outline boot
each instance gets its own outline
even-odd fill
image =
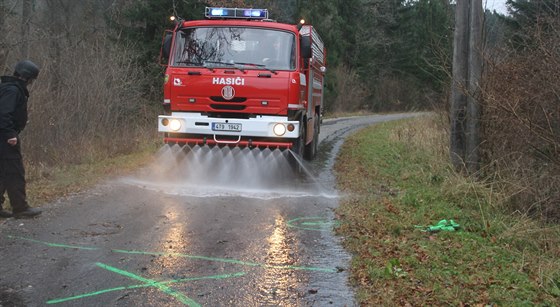
[[[12,213],[11,213],[0,208],[0,218],[8,218],[13,216]]]
[[[13,213],[13,216],[16,218],[27,218],[36,216],[42,213],[42,210],[41,210],[37,208],[33,208],[29,207],[24,211]]]

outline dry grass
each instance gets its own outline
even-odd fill
[[[64,69],[56,85],[51,77],[56,69],[48,59],[43,60],[41,77],[33,87],[30,102],[30,122],[23,134],[26,157],[35,163],[52,164],[81,163],[134,151],[143,140],[157,135],[150,122],[155,120],[158,112],[142,96],[140,85],[144,77],[138,68],[133,68],[133,56],[125,50],[111,45],[110,41],[102,40],[97,48],[91,49],[87,46],[68,51],[68,65],[73,69]]]
[[[106,25],[101,4],[92,0],[82,1],[48,1],[34,9],[30,17],[28,37],[22,37],[19,30],[22,26],[21,6],[15,4],[3,7],[5,15],[3,20],[2,47],[11,46],[0,52],[8,67],[0,67],[0,73],[11,74],[13,65],[23,57],[19,52],[27,44],[30,54],[24,56],[34,61],[41,69],[39,77],[30,88],[31,96],[29,102],[29,123],[21,135],[25,158],[29,165],[28,169],[32,172],[34,168],[91,162],[138,150],[148,140],[158,138],[154,124],[161,105],[145,94],[154,92],[144,86],[154,77],[144,74],[144,67],[138,67],[135,54],[130,47],[122,46],[117,33],[113,33]]]
[[[113,33],[106,24],[104,5],[94,0],[78,1],[46,1],[33,9],[29,18],[27,37],[22,37],[21,5],[14,2],[4,6],[0,55],[1,74],[13,74],[12,65],[25,56],[37,63],[41,69],[39,77],[29,89],[31,94],[28,105],[29,121],[21,136],[27,175],[29,200],[34,206],[90,186],[105,176],[134,167],[122,157],[139,162],[139,157],[151,151],[152,146],[160,141],[155,123],[162,104],[146,94],[156,92],[146,86],[153,77],[145,74],[145,67],[139,67],[133,48],[122,45],[118,33]],[[20,51],[27,43],[30,55],[21,56]]]
[[[503,204],[510,200],[503,186],[493,184],[490,180],[479,181],[456,174],[448,163],[449,157],[447,144],[448,136],[442,126],[446,119],[432,117],[415,119],[404,122],[383,124],[358,133],[346,142],[336,166],[340,187],[353,196],[345,199],[337,211],[342,222],[337,231],[344,236],[346,246],[355,254],[352,266],[353,279],[359,287],[359,298],[362,306],[483,305],[553,305],[560,300],[560,264],[557,260],[560,252],[560,229],[555,225],[548,225],[524,215],[510,213]],[[433,225],[442,219],[453,219],[461,225],[461,232],[426,233],[415,227]]]
[[[87,190],[102,181],[115,176],[120,176],[128,174],[149,163],[153,158],[153,154],[157,148],[153,146],[148,146],[131,154],[121,155],[104,159],[98,159],[92,162],[74,165],[56,166],[51,166],[43,165],[31,167],[27,167],[27,191],[29,203],[33,206],[38,206],[72,194]]]

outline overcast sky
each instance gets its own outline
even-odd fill
[[[505,14],[507,13],[507,9],[505,4],[506,0],[483,0],[483,4],[484,8],[493,11],[491,10],[496,10],[498,13]]]

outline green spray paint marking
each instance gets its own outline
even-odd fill
[[[141,281],[160,290],[161,291],[174,297],[182,303],[191,306],[196,306],[194,307],[200,306],[198,303],[181,293],[169,287],[154,280],[145,278],[129,272],[128,272],[99,262],[95,264],[100,267],[115,273],[137,280]]]
[[[316,271],[334,273],[338,271],[331,268],[307,267],[303,266],[279,265],[273,265],[263,264],[252,262],[247,262],[239,260],[209,257],[192,255],[177,253],[153,252],[134,251],[122,250],[112,250],[112,252],[118,253],[146,255],[165,256],[179,257],[186,258],[204,260],[216,262],[222,262],[243,265],[247,266],[268,268],[297,270]]]
[[[87,293],[70,297],[65,298],[55,299],[47,301],[47,304],[55,304],[73,300],[75,300],[98,295],[110,292],[142,288],[153,287],[153,285],[147,284],[141,284],[137,285],[124,286],[107,289]],[[158,283],[163,285],[175,283],[181,283],[185,282],[202,280],[213,279],[224,279],[244,276],[247,273],[243,272],[238,272],[238,273],[218,275],[198,277],[189,278],[185,278],[174,280],[165,281]]]
[[[301,225],[306,226],[321,226],[325,225],[325,222],[302,222]]]
[[[113,249],[112,252],[116,253],[133,254],[177,257],[210,261],[243,265],[247,266],[268,268],[297,270],[316,271],[330,273],[336,273],[337,269],[329,268],[309,267],[303,266],[281,265],[271,265],[252,262],[247,262],[234,259],[218,258],[185,254],[179,253],[154,252],[136,251],[132,251],[116,249]],[[15,236],[8,236],[9,238],[29,241],[46,245],[50,247],[58,247],[87,250],[98,250],[98,248],[90,247],[84,247],[60,244],[50,243],[27,238]]]
[[[154,287],[167,294],[171,295],[182,303],[191,306],[201,306],[196,302],[183,294],[168,287],[167,284],[208,279],[223,279],[242,276],[246,274],[245,272],[230,274],[180,279],[160,282],[142,277],[132,273],[101,263],[96,263],[96,265],[107,270],[144,282],[144,284],[116,287],[64,298],[55,299],[47,301],[47,304],[55,304],[64,302],[98,295],[110,292],[131,289]],[[316,271],[332,273],[338,272],[334,269],[330,268],[325,268],[283,265],[271,265],[252,262],[248,262],[232,259],[209,257],[192,255],[177,253],[151,252],[133,251],[114,249],[111,252],[118,253],[179,257],[193,259],[228,263],[256,267],[298,270]],[[48,246],[48,247],[73,249],[82,250],[100,250],[100,248],[79,246],[46,242],[18,236],[6,235],[10,239],[27,241]],[[288,222],[288,226],[293,227],[289,223],[300,219],[295,219]]]
[[[45,242],[32,239],[23,237],[7,235],[8,238],[15,239],[23,240],[41,244],[51,247],[70,248],[70,249],[91,250],[98,250],[98,248],[94,247],[86,247],[71,245],[60,244],[52,243]]]
[[[292,228],[296,228],[306,230],[318,231],[322,231],[330,229],[330,227],[338,225],[337,221],[332,222],[322,217],[302,217],[296,218],[291,220],[287,222],[287,226]]]

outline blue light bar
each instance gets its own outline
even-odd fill
[[[235,19],[252,19],[257,20],[268,19],[268,9],[250,9],[232,8],[210,7],[206,7],[205,16],[206,18],[215,19],[217,18],[222,19],[230,18]]]
[[[223,16],[224,14],[224,10],[222,9],[212,9],[211,12],[211,16]]]

